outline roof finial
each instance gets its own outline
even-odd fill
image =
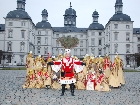
[[[70,4],[70,9],[72,6],[71,5],[71,1]]]

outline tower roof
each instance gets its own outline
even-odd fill
[[[31,18],[25,10],[25,4],[26,0],[17,0],[17,10],[10,11],[7,15],[6,18],[16,18],[27,19],[31,19]],[[20,3],[20,7],[19,5]]]
[[[48,13],[46,9],[43,10],[41,15],[47,15],[48,17]]]
[[[98,23],[98,19],[99,15],[97,11],[95,10],[92,15],[93,19],[93,23],[91,23],[88,29],[91,30],[104,30],[104,26],[103,25]]]
[[[127,14],[123,14],[122,11],[122,9],[123,5],[122,0],[116,0],[115,6],[115,10],[116,10],[114,15],[111,17],[109,21],[131,21],[130,15],[129,17]]]
[[[70,8],[66,9],[65,11],[65,15],[63,16],[70,15],[76,15],[76,12],[73,8],[72,10],[71,1],[70,3]]]
[[[118,4],[123,4],[122,0],[116,0],[116,4],[115,2],[116,6]]]
[[[6,18],[18,18],[27,19],[31,19],[31,18],[26,11],[18,10],[15,10],[11,11],[7,14]]]
[[[42,22],[38,22],[36,25],[36,28],[48,28],[48,29],[52,28],[50,23],[46,21],[40,21]]]
[[[97,11],[95,10],[92,15],[92,16],[97,15],[99,15]]]
[[[118,13],[116,14],[115,14],[111,17],[109,21],[131,21],[130,15],[129,17],[128,15],[122,13]]]
[[[52,28],[50,23],[49,23],[47,19],[48,15],[48,13],[46,9],[45,8],[42,12],[42,14],[41,14],[43,19],[42,20],[42,21],[37,23],[36,26],[36,28],[46,28],[51,29]],[[44,18],[45,18],[45,19],[44,20]]]
[[[88,29],[91,30],[104,30],[104,26],[101,24],[97,23],[94,23],[90,24],[90,25]]]

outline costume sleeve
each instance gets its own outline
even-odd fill
[[[61,60],[59,61],[54,61],[54,65],[51,65],[53,71],[57,72],[56,73],[60,70],[62,65],[62,61]]]
[[[74,60],[74,64],[79,65],[83,64],[82,63],[82,62],[78,60]]]
[[[81,63],[82,65],[82,62],[78,60],[73,60],[74,66],[74,68],[76,72],[77,73],[81,72],[84,68],[84,64],[82,67]]]
[[[115,65],[115,61],[112,65],[113,68]]]

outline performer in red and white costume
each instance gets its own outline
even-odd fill
[[[106,53],[106,56],[104,60],[104,72],[106,77],[109,78],[110,74],[110,67],[111,63],[108,55]]]
[[[55,70],[53,71],[58,72],[61,68],[62,67],[61,77],[60,78],[60,82],[62,85],[62,92],[61,96],[63,96],[65,91],[65,87],[67,83],[68,85],[69,83],[71,91],[71,95],[74,96],[74,84],[76,81],[76,79],[74,77],[74,68],[76,72],[76,73],[81,72],[83,70],[85,63],[82,62],[78,60],[74,60],[71,56],[70,58],[70,51],[72,50],[68,49],[65,49],[65,56],[62,60],[58,61],[51,62],[48,64],[51,64],[52,70]]]
[[[105,70],[109,68],[110,68],[110,63],[108,58],[105,58],[104,63],[104,70]]]
[[[86,90],[95,90],[96,82],[96,76],[95,72],[93,72],[90,70],[86,76],[87,83],[86,84]]]

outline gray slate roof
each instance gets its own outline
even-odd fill
[[[65,15],[76,15],[76,11],[74,9],[70,8],[65,10]]]
[[[122,4],[122,0],[116,0],[116,3],[114,4]]]
[[[140,34],[140,28],[133,28],[133,34]]]
[[[73,32],[81,33],[82,32],[87,32],[87,28],[83,28],[71,27],[52,27],[55,33],[56,32],[60,32],[64,33]]]
[[[0,31],[5,31],[5,24],[0,24]]]
[[[31,18],[26,11],[20,10],[12,10],[14,11],[10,11],[7,15],[6,18],[16,18],[27,19],[31,19]]]
[[[99,15],[97,11],[96,10],[94,11],[92,16],[95,15]]]
[[[131,21],[130,15],[129,17],[128,15],[122,13],[118,13],[116,14],[115,14],[111,17],[109,21]]]
[[[104,30],[104,26],[101,24],[97,23],[94,23],[90,24],[90,25],[88,29],[91,30]]]
[[[48,29],[52,28],[50,23],[46,21],[40,21],[42,22],[38,22],[36,25],[36,28],[48,28]]]

